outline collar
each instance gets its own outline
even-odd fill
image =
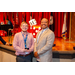
[[[42,29],[43,32],[48,29],[48,27],[44,29]]]
[[[22,31],[23,36],[24,35],[27,35],[28,33],[29,32],[24,32]]]

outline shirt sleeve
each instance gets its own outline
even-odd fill
[[[24,49],[20,48],[18,44],[19,43],[18,36],[16,33],[13,40],[13,45],[14,49],[18,52],[23,52]]]

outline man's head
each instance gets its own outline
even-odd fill
[[[48,27],[48,19],[44,18],[41,20],[41,28],[44,29]]]
[[[28,29],[28,24],[26,22],[22,22],[21,24],[21,28],[23,32],[26,32]]]

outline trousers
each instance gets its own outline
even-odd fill
[[[27,56],[26,57],[17,55],[16,60],[16,62],[32,62],[33,56],[33,52],[31,52],[31,54]]]

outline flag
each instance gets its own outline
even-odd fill
[[[18,13],[17,11],[16,16],[16,25],[18,25],[19,24]]]
[[[51,12],[49,22],[49,29],[53,31],[54,33],[54,27],[53,16],[53,12]]]
[[[64,21],[62,29],[62,38],[65,39],[66,39],[67,28],[66,21],[66,11],[64,14]]]

